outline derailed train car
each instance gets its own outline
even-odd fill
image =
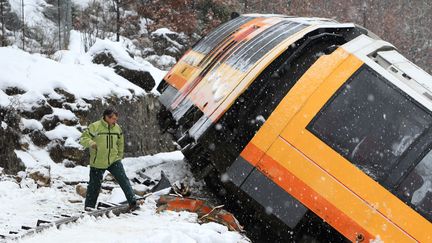
[[[390,44],[380,39],[365,29],[350,23],[342,24],[331,20],[255,14],[241,16],[221,25],[189,50],[167,74],[158,88],[164,109],[160,114],[161,125],[176,135],[177,141],[194,170],[214,186],[222,186],[221,192],[227,201],[250,216],[250,220],[278,235],[275,239],[298,239],[302,234],[311,235],[334,231],[337,238],[343,240],[368,242],[374,239],[395,242],[432,242],[432,77],[406,59]],[[264,234],[258,228],[255,234]]]

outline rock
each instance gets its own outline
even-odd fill
[[[12,174],[16,174],[17,172],[25,169],[25,167],[21,160],[17,156],[14,150],[19,149],[20,145],[20,134],[17,129],[13,129],[10,125],[5,128],[0,126],[0,165],[4,170],[5,173]]]
[[[46,115],[43,117],[41,122],[45,130],[48,131],[52,130],[60,124],[61,122],[58,116],[56,115],[48,114],[50,115]]]
[[[54,91],[59,94],[63,95],[63,96],[66,101],[67,102],[71,103],[75,102],[75,95],[72,94],[63,89],[57,88],[55,88]]]
[[[76,166],[75,162],[67,159],[64,159],[63,161],[63,165],[67,168],[74,168]]]
[[[90,112],[90,109],[92,105],[88,103],[101,103],[101,101],[99,100],[86,100],[88,101],[82,100],[80,100],[76,103],[63,103],[63,108],[69,110],[75,114],[78,118],[79,119],[78,122],[82,124],[85,123],[86,119]]]
[[[0,121],[4,121],[8,126],[14,129],[18,130],[20,129],[19,124],[20,126],[21,117],[17,110],[13,108],[9,107],[1,107],[0,105]]]
[[[85,151],[78,148],[72,147],[66,147],[63,145],[58,143],[50,148],[49,152],[51,159],[57,163],[63,163],[64,159],[70,160],[77,164],[85,166],[88,164],[88,160],[86,155],[85,157]]]
[[[155,82],[152,76],[149,72],[141,70],[135,70],[127,68],[118,63],[115,59],[112,54],[107,51],[94,55],[93,62],[95,63],[114,68],[114,71],[119,75],[131,82],[142,88],[148,92],[152,90],[155,85]]]
[[[9,87],[5,89],[4,92],[9,96],[17,95],[21,94],[25,94],[23,93],[27,92],[17,87]]]
[[[103,66],[114,67],[117,63],[117,62],[114,58],[111,53],[107,52],[103,52],[96,55],[95,56],[92,61],[93,63],[100,64],[105,65]]]
[[[27,111],[27,110],[22,111],[22,115],[26,118],[31,119],[41,120],[45,115],[54,113],[53,112],[53,110],[51,106],[44,100],[41,100],[31,107],[31,110]]]
[[[59,98],[52,98],[48,96],[47,97],[46,96],[47,100],[47,101],[50,106],[58,108],[62,108],[62,106],[65,101],[65,99],[63,97]]]
[[[80,121],[76,118],[70,120],[68,119],[60,119],[57,115],[49,114],[50,115],[45,115],[42,119],[42,124],[45,130],[49,131],[54,129],[61,123],[67,126],[74,126],[78,124],[79,122]]]
[[[142,51],[142,55],[143,57],[147,57],[152,55],[156,55],[156,53],[154,49],[152,48],[144,48]]]
[[[155,85],[155,81],[150,73],[146,71],[128,69],[117,64],[114,68],[115,72],[119,75],[138,86],[144,89],[145,91],[150,92],[153,88]]]
[[[30,133],[30,137],[35,145],[41,147],[47,146],[50,141],[50,140],[42,131],[38,130],[34,130]]]
[[[188,48],[188,38],[185,34],[173,32],[166,29],[159,29],[152,33],[151,33],[150,37],[153,42],[153,47],[157,55],[161,56],[163,55],[167,55],[175,57],[178,60]]]
[[[33,169],[35,170],[29,172],[29,177],[33,179],[37,184],[38,186],[49,187],[51,183],[50,171],[50,167],[39,167],[41,168]]]
[[[86,197],[87,187],[88,186],[83,184],[79,184],[76,186],[76,190],[77,194],[84,198]]]

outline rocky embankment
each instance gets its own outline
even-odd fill
[[[91,99],[81,98],[62,88],[55,88],[54,92],[50,92],[41,96],[30,90],[24,90],[13,86],[2,89],[6,97],[11,102],[6,106],[0,106],[0,118],[1,122],[0,133],[0,155],[2,159],[0,163],[4,173],[13,174],[26,169],[30,161],[42,162],[41,165],[50,160],[68,167],[73,167],[77,165],[88,165],[88,152],[78,144],[80,135],[87,125],[101,118],[101,114],[106,107],[113,106],[119,110],[120,114],[119,123],[122,127],[125,135],[125,156],[133,157],[176,150],[175,145],[169,135],[162,132],[159,128],[157,117],[160,106],[155,93],[149,92],[155,87],[155,81],[150,72],[143,69],[135,68],[122,64],[122,60],[115,60],[119,56],[110,49],[103,49],[97,53],[93,53],[93,61],[113,68],[116,73],[147,91],[137,94],[134,90],[128,89],[132,95],[124,96],[113,94],[107,96]]]

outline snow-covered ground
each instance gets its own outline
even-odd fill
[[[156,202],[159,196],[150,196],[135,215],[129,214],[97,218],[87,216],[74,223],[63,226],[59,229],[52,228],[38,234],[19,239],[20,242],[161,242],[249,242],[247,238],[236,232],[228,231],[227,227],[214,223],[199,224],[196,213],[182,212],[178,213],[169,211],[156,213]],[[57,168],[51,176],[51,187],[38,187],[32,179],[26,177],[18,184],[11,177],[7,180],[0,181],[0,224],[2,228],[0,234],[6,234],[10,231],[20,230],[21,225],[35,227],[37,219],[54,220],[56,215],[66,214],[71,215],[78,215],[82,212],[84,199],[76,193],[76,185],[68,185],[64,182],[79,181],[88,181],[89,167],[78,166],[74,168]],[[182,181],[192,186],[192,190],[200,190],[203,184],[195,181],[186,164],[183,160],[183,156],[179,151],[148,156],[124,159],[123,163],[127,174],[130,179],[137,176],[136,172],[145,170],[145,174],[152,178],[158,178],[162,169],[171,182]],[[115,188],[111,191],[103,190],[99,197],[99,201],[118,203],[125,200],[124,195],[119,187],[111,183]],[[144,186],[134,183],[133,188]],[[104,184],[110,183],[106,180]],[[26,231],[21,230],[20,234]]]

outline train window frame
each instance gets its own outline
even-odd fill
[[[409,153],[417,148],[417,152],[426,145],[430,143],[426,141],[426,134],[430,134],[432,123],[426,123],[427,127],[416,136],[400,155],[396,157],[386,169],[387,173],[382,173],[382,175],[373,175],[365,169],[360,168],[357,163],[347,156],[347,153],[342,151],[336,146],[336,142],[329,141],[318,131],[316,131],[314,127],[330,106],[335,104],[335,100],[346,90],[346,87],[354,82],[361,72],[368,72],[368,75],[375,75],[375,82],[379,82],[391,90],[395,90],[394,94],[396,94],[403,98],[419,110],[424,112],[425,116],[431,118],[432,115],[430,111],[399,88],[387,80],[370,67],[364,64],[346,80],[346,81],[332,96],[316,114],[305,128],[320,140],[326,144],[333,150],[373,179],[388,189],[393,189],[397,182],[401,182],[408,172],[403,173],[400,169],[406,169],[410,166],[413,170],[413,157],[415,157],[416,165],[420,160],[420,154]],[[390,175],[396,177],[391,180],[387,180]],[[387,105],[383,109],[383,111],[388,110]],[[412,159],[407,160],[408,157]]]

